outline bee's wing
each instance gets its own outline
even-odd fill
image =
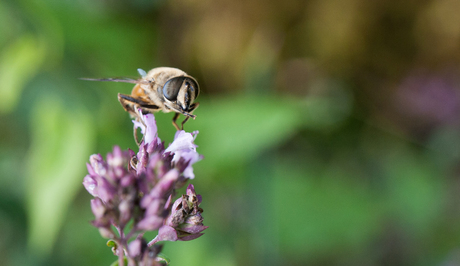
[[[86,78],[80,78],[81,80],[98,81],[102,81],[119,82],[129,83],[138,84],[150,84],[150,82],[145,80],[138,80],[127,78],[104,78],[100,79]]]

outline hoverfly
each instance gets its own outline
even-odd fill
[[[172,123],[177,130],[183,129],[185,123],[191,118],[195,119],[196,116],[191,113],[199,106],[199,103],[194,103],[200,92],[197,81],[180,69],[168,67],[159,67],[151,70],[147,73],[141,69],[137,69],[142,78],[137,80],[124,78],[89,79],[85,78],[85,80],[123,82],[136,84],[133,89],[130,95],[118,93],[118,100],[126,111],[134,118],[139,119],[138,108],[143,114],[161,111],[166,113],[171,112],[175,112]],[[185,118],[181,124],[181,129],[176,122],[180,114],[184,114]],[[137,136],[135,131],[136,140],[137,142]]]

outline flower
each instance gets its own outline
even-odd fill
[[[203,218],[200,214],[204,211],[199,206],[202,200],[201,195],[196,195],[193,184],[189,184],[187,188],[187,194],[176,200],[172,207],[171,212],[165,223],[159,230],[157,237],[148,244],[151,245],[160,241],[175,241],[179,240],[184,241],[194,240],[204,234],[201,232],[209,227],[203,225]]]
[[[167,149],[158,137],[156,124],[153,114],[142,115],[140,112],[140,118],[134,121],[135,127],[139,127],[144,135],[137,154],[131,150],[123,151],[116,145],[112,152],[107,154],[106,160],[99,154],[91,155],[87,165],[88,173],[83,180],[83,184],[87,191],[95,198],[91,200],[91,209],[95,217],[92,223],[100,232],[103,237],[114,239],[118,247],[125,251],[115,253],[119,256],[127,255],[128,262],[133,261],[141,262],[145,265],[160,265],[156,255],[161,249],[161,245],[153,245],[156,241],[168,240],[172,241],[181,240],[185,241],[194,239],[202,235],[207,226],[203,226],[202,209],[197,206],[201,203],[201,195],[196,195],[193,185],[189,185],[186,193],[172,204],[175,191],[183,186],[187,180],[194,178],[192,165],[203,158],[197,153],[194,141],[198,132],[188,133],[184,131],[177,131],[173,142]],[[158,235],[149,245],[142,237],[145,231],[158,230]]]
[[[132,181],[134,177],[124,167],[129,161],[133,151],[123,151],[117,146],[115,146],[112,154],[108,154],[107,158],[107,162],[105,162],[100,154],[90,156],[90,164],[87,164],[87,168],[89,173],[84,179],[83,184],[89,193],[95,197],[99,198],[106,203],[110,204],[114,199],[117,193],[117,186],[121,185],[125,186]]]
[[[140,110],[138,110],[139,118],[140,116],[140,121],[134,120],[133,121],[135,129],[140,128],[141,132],[144,136],[144,143],[148,144],[155,140],[159,143],[162,141],[158,138],[157,133],[157,128],[155,120],[154,115],[149,113],[145,115],[142,114]]]
[[[195,131],[192,133],[188,133],[182,130],[176,132],[175,137],[173,142],[164,152],[169,152],[174,155],[172,161],[173,163],[178,164],[182,161],[186,164],[184,171],[184,176],[190,179],[194,179],[193,169],[192,165],[202,159],[203,157],[196,152],[197,145],[194,144],[194,141],[199,131]]]

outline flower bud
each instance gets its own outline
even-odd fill
[[[107,166],[102,157],[100,154],[95,154],[90,156],[90,162],[92,169],[96,175],[101,176],[105,176],[107,173]]]
[[[147,217],[138,222],[137,227],[139,230],[143,230],[148,231],[156,230],[161,227],[162,223],[163,225],[164,218],[156,215],[152,215]]]
[[[123,199],[118,206],[119,211],[120,215],[119,220],[120,218],[120,223],[123,225],[127,223],[131,219],[132,215],[133,204],[132,200],[128,199]]]
[[[96,198],[91,200],[91,207],[92,211],[96,218],[96,219],[100,219],[106,213],[106,209],[104,205],[100,199],[98,198]]]
[[[89,175],[87,175],[84,177],[83,184],[85,188],[92,196],[96,197],[98,196],[97,191],[97,183],[95,179]]]
[[[104,227],[100,227],[99,230],[100,233],[102,237],[110,239],[115,237],[115,235],[113,231],[109,228]]]
[[[143,254],[147,248],[147,244],[144,238],[138,238],[134,240],[128,245],[128,253],[131,258],[138,258],[142,257]]]

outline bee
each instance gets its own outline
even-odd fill
[[[191,114],[199,106],[198,102],[194,102],[198,96],[200,91],[197,81],[192,77],[180,69],[168,67],[158,67],[152,69],[147,73],[141,69],[137,69],[142,78],[137,80],[131,79],[108,78],[104,79],[86,79],[84,80],[123,82],[136,84],[133,89],[130,95],[118,93],[118,99],[125,110],[134,118],[140,121],[138,110],[140,109],[143,114],[152,113],[160,111],[165,113],[172,112],[176,112],[171,122],[177,130],[183,129],[185,123],[191,118],[195,119],[196,115]],[[180,114],[185,116],[180,129],[176,122]],[[136,140],[137,142],[137,136],[135,131]]]

